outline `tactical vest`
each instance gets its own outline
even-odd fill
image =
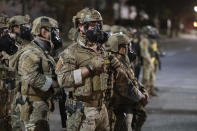
[[[26,53],[30,52],[30,51],[35,53],[39,56],[40,60],[39,65],[39,69],[40,73],[50,77],[52,77],[52,70],[48,62],[49,61],[54,64],[55,64],[53,58],[48,55],[48,59],[45,55],[41,48],[37,46],[33,41],[31,44],[30,44],[25,48],[21,49],[18,53],[19,56],[17,57],[20,57]],[[32,101],[35,101],[46,100],[52,96],[53,94],[52,90],[50,89],[46,92],[43,91],[35,87],[33,87],[30,85],[29,85],[28,81],[26,81],[22,79],[22,83],[21,90],[22,95],[25,95],[31,97],[30,100],[32,97]]]
[[[82,85],[83,86],[76,87],[74,91],[74,95],[76,98],[81,100],[82,98],[82,101],[87,100],[98,100],[102,98],[103,98],[103,92],[109,87],[107,86],[108,74],[105,72],[102,73],[98,75],[94,75],[86,78],[85,79]],[[75,56],[77,63],[76,62],[77,68],[84,67],[89,64],[90,60],[94,57],[98,55],[105,58],[106,56],[105,52],[103,52],[100,54],[95,53],[95,52],[90,49],[88,49],[77,44],[75,52],[76,50]]]

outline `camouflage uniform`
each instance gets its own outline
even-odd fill
[[[0,56],[0,92],[0,128],[1,131],[9,131],[13,130],[11,128],[10,118],[11,114],[10,112],[11,108],[12,95],[10,90],[15,87],[15,74],[14,70],[10,69],[8,66],[8,58],[10,54],[8,54],[1,49]],[[0,25],[1,35],[0,39],[6,35],[6,34],[3,35],[3,33],[5,33],[3,30],[8,30],[8,26],[7,24],[8,20],[7,17],[3,17],[5,16],[1,17],[0,18]],[[2,49],[3,45],[2,44],[0,40],[0,45]],[[7,44],[9,43],[4,43]]]
[[[20,117],[21,108],[22,100],[21,89],[20,85],[21,85],[20,77],[18,75],[17,77],[16,88],[12,91],[14,96],[14,98],[12,104],[11,113],[12,113],[11,117],[12,121],[11,120],[12,124],[13,131],[22,131],[22,127]],[[8,23],[9,23],[9,27],[11,30],[11,34],[12,32],[15,37],[15,44],[17,45],[18,49],[19,52],[23,47],[29,43],[30,43],[30,40],[28,40],[25,38],[21,38],[21,33],[14,32],[14,27],[19,29],[21,31],[20,25],[21,26],[22,26],[26,24],[30,24],[30,20],[28,16],[15,16],[11,17]],[[18,71],[18,69],[17,69],[12,65],[12,61],[14,61],[16,57],[17,53],[9,57],[9,66],[15,69],[15,71]],[[30,29],[29,30],[30,32]]]
[[[151,46],[150,42],[147,38],[143,37],[140,42],[141,55],[143,59],[142,62],[143,63],[142,68],[143,72],[142,77],[142,83],[148,91],[150,94],[152,90],[152,86],[151,85],[153,84],[154,76],[153,69],[151,68],[154,68],[153,64],[151,58],[150,50]],[[153,67],[151,67],[152,65]]]
[[[23,48],[19,51],[17,53],[15,58],[12,62],[12,65],[17,68],[18,68],[18,73],[21,77],[21,91],[24,103],[22,106],[21,111],[21,119],[24,121],[25,127],[27,131],[42,130],[49,130],[48,120],[49,110],[49,98],[53,96],[53,90],[51,86],[53,81],[52,67],[55,63],[53,58],[49,55],[49,50],[47,50],[47,47],[51,47],[52,43],[48,40],[47,39],[38,37],[41,31],[41,28],[48,28],[49,31],[51,31],[52,24],[49,18],[47,17],[40,17],[36,19],[35,19],[33,23],[33,27],[32,32],[36,37],[33,41],[28,44]]]
[[[160,53],[160,50],[158,46],[158,41],[157,39],[159,38],[159,34],[158,30],[154,27],[149,27],[150,29],[149,37],[151,42],[152,52],[151,54],[152,60],[154,64],[154,71],[155,77],[158,70],[159,69],[161,69]]]
[[[154,70],[155,76],[157,73],[158,69],[161,69],[160,53],[157,40],[156,39],[152,39],[152,49],[154,53],[154,59],[152,59],[155,66]]]
[[[82,69],[89,67],[93,67],[92,66],[93,59],[99,62],[95,65],[101,65],[100,63],[104,64],[105,51],[101,47],[97,53],[89,47],[95,44],[87,40],[85,36],[80,32],[77,41],[72,44],[65,50],[63,52],[60,56],[59,60],[56,66],[56,72],[58,77],[58,81],[61,87],[66,88],[71,88],[73,91],[73,100],[78,102],[82,102],[83,109],[78,109],[68,118],[67,123],[67,131],[92,131],[96,130],[109,131],[109,124],[107,112],[105,104],[103,103],[104,93],[108,87],[107,86],[107,78],[108,76],[105,70],[102,70],[98,72],[94,69],[90,75],[82,79]],[[88,9],[86,8],[77,13],[77,14],[74,18],[75,27],[78,25],[75,20],[79,20],[80,23],[95,21],[101,22],[102,18],[99,12],[93,9]],[[102,68],[104,67],[99,67]]]
[[[153,65],[152,69],[148,68],[146,69],[150,69],[147,71],[150,72],[149,75],[149,91],[150,95],[155,96],[157,96],[156,91],[154,85],[156,74],[156,72],[160,63],[159,52],[157,48],[157,43],[156,38],[160,37],[159,36],[159,34],[157,30],[156,29],[156,28],[149,26],[145,26],[144,28],[143,26],[144,33],[145,31],[148,36],[147,38],[149,42],[148,43],[148,48],[147,46],[149,54],[149,55],[151,59],[151,61],[149,60],[150,62],[148,63]],[[142,45],[141,47],[143,48]]]
[[[113,129],[117,131],[128,130],[132,130],[131,124],[132,126],[133,113],[134,109],[140,110],[136,107],[136,103],[139,103],[143,98],[144,97],[140,89],[141,88],[139,84],[135,78],[133,70],[130,67],[130,63],[128,59],[127,52],[129,42],[130,42],[128,37],[126,35],[117,33],[118,34],[114,34],[108,39],[108,43],[110,51],[116,53],[116,57],[118,58],[121,64],[121,65],[117,70],[115,77],[115,81],[113,89],[113,95],[110,105],[114,108],[113,110],[116,116],[117,121],[116,119],[115,129]],[[124,50],[126,51],[124,56],[118,54],[120,48],[121,50],[121,46],[126,49]],[[124,72],[126,73],[122,73],[122,71]]]
[[[11,103],[13,98],[12,95],[10,88],[14,88],[15,74],[15,72],[8,67],[3,61],[5,60],[1,59],[0,70],[0,107],[1,105],[0,114],[0,129],[1,131],[3,127],[4,128],[3,131],[6,129],[9,131],[11,127],[10,119],[11,115]],[[12,85],[10,85],[11,83],[9,82],[12,82]],[[10,125],[7,125],[8,124]]]

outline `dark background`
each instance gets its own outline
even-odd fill
[[[162,33],[165,33],[165,29],[167,28],[167,19],[170,19],[172,22],[172,29],[178,30],[180,23],[183,23],[186,30],[193,28],[193,23],[196,16],[193,8],[197,2],[197,1],[193,0],[0,0],[0,13],[4,13],[9,16],[25,14],[29,14],[32,20],[37,17],[43,15],[52,17],[58,20],[62,32],[67,33],[69,29],[73,26],[72,22],[72,18],[76,13],[78,11],[86,7],[96,8],[103,15],[104,23],[110,25],[117,24],[127,26],[136,27],[140,27],[147,24],[156,26],[160,29]],[[137,16],[134,20],[126,19],[122,19],[119,14],[118,18],[114,18],[114,11],[113,7],[115,3],[120,5],[135,6],[137,10]],[[140,11],[144,11],[148,14],[149,18],[148,20],[142,20],[139,15]],[[121,11],[121,7],[117,10]],[[157,23],[154,21],[157,20]]]

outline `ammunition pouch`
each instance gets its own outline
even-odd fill
[[[79,98],[86,97],[86,99],[93,99],[91,98],[95,93],[95,95],[99,94],[103,94],[101,93],[103,92],[108,88],[107,83],[108,78],[108,74],[104,73],[99,74],[101,75],[96,75],[88,78],[85,80],[85,84],[86,85],[75,88],[74,95],[75,96]],[[99,99],[101,98],[97,98],[95,99]]]

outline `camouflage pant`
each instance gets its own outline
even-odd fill
[[[8,91],[4,90],[0,90],[0,108],[1,106],[0,111],[0,116],[3,116],[8,115],[8,102],[7,104],[8,96]]]
[[[25,105],[22,106],[21,113],[21,118],[24,122],[25,127],[26,131],[36,131],[34,130],[41,131],[49,131],[48,118],[49,112],[49,108],[46,102],[42,101],[34,101],[36,102],[31,102],[31,104],[30,104],[26,102]]]
[[[142,79],[142,83],[149,93],[150,92],[152,91],[154,87],[155,75],[154,70],[151,69],[150,65],[143,65],[143,70]]]
[[[109,123],[110,127],[110,131],[114,131],[116,119],[116,116],[113,110],[114,109],[110,107],[106,110],[108,111]]]
[[[118,108],[114,110],[114,111],[116,115],[116,120],[115,129],[113,130],[118,131],[132,131],[132,125],[131,127],[132,123],[133,115],[132,108],[129,106],[122,107],[124,106],[120,107],[122,108]]]
[[[147,114],[144,108],[145,107],[139,106],[137,107],[135,107],[137,108],[133,110],[133,116],[132,129],[135,131],[141,131],[141,129],[143,125],[146,120],[147,116]]]
[[[10,120],[9,115],[10,117],[9,111],[10,109],[8,101],[8,95],[9,95],[7,90],[2,89],[1,91],[0,89],[0,131],[11,131],[11,127]]]
[[[21,95],[18,91],[17,94],[16,94],[14,99],[13,100],[11,107],[11,123],[13,131],[22,131],[21,120],[20,119],[21,105],[16,103],[16,100],[21,97]]]
[[[108,117],[107,110],[104,104],[101,109],[95,108],[97,107],[84,107],[83,118],[81,121],[78,129],[73,125],[78,124],[79,124],[78,119],[80,118],[75,116],[79,116],[82,117],[79,111],[76,112],[69,117],[67,121],[67,131],[79,131],[77,130],[84,131],[109,131],[109,122]],[[71,127],[75,127],[74,129]]]

